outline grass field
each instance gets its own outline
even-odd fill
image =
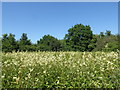
[[[120,63],[118,57],[118,53],[116,52],[14,52],[12,53],[3,53],[2,56],[2,87],[5,88],[116,88],[120,87]]]

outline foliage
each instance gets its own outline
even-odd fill
[[[110,30],[106,30],[106,36],[110,36],[111,35],[111,31]]]
[[[20,39],[20,41],[18,41],[19,46],[19,50],[22,51],[27,51],[28,50],[29,52],[29,46],[32,44],[30,40],[29,41],[26,33],[23,33]]]
[[[100,32],[100,34],[93,34],[90,26],[85,26],[81,24],[76,24],[78,25],[74,25],[73,27],[68,30],[68,34],[65,35],[64,39],[59,40],[56,38],[50,35],[44,35],[41,39],[37,41],[37,44],[33,44],[30,39],[29,40],[26,33],[23,33],[20,39],[20,40],[17,41],[15,38],[15,35],[10,33],[9,35],[7,34],[3,34],[2,39],[2,51],[4,52],[21,51],[108,51],[106,52],[113,51],[117,51],[119,49],[120,51],[120,47],[118,43],[120,42],[118,38],[120,38],[119,35],[113,35],[110,30],[106,30],[106,32]]]
[[[85,26],[81,24],[78,24],[68,30],[68,34],[65,35],[66,44],[69,46],[70,46],[70,50],[77,51],[92,51],[93,48],[94,50],[95,45],[94,45],[96,41],[94,39],[93,41],[93,36],[90,26]]]
[[[11,53],[3,53],[2,56],[3,57],[2,64],[2,84],[3,88],[120,88],[120,64],[117,52],[15,52]]]
[[[9,35],[7,34],[3,34],[2,43],[2,49],[4,52],[8,52],[17,51],[18,47],[18,46],[15,39],[15,35],[14,35],[10,33]]]
[[[117,41],[116,42],[114,41],[115,42],[110,42],[106,44],[106,45],[103,49],[103,51],[117,51],[118,49],[118,45],[119,45]]]
[[[61,51],[70,51],[70,46],[67,45],[65,39],[60,40],[59,41],[61,44]]]
[[[96,48],[95,47],[93,51],[117,51],[118,47],[119,49],[119,45],[118,36],[116,35],[109,35],[111,36],[107,35],[103,37],[95,36],[97,37]]]
[[[53,37],[53,36],[48,35],[44,35],[42,39],[39,40],[41,41],[37,41],[37,43],[40,49],[38,50],[45,51],[60,51],[61,49],[61,44],[58,39]]]
[[[105,32],[100,32],[100,38],[101,38],[105,36],[104,33]]]

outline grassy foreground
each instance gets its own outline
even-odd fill
[[[120,65],[117,52],[14,52],[12,53],[3,53],[2,58],[2,87],[5,88],[116,88],[120,87]]]

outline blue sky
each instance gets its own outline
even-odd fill
[[[4,2],[2,5],[2,33],[11,33],[15,34],[15,37],[17,40],[20,39],[22,33],[27,33],[29,39],[34,43],[45,35],[48,34],[49,34],[59,39],[63,39],[69,28],[70,28],[76,24],[90,25],[92,30],[94,34],[98,34],[103,31],[104,32],[107,30],[111,30],[113,34],[117,34],[118,32],[118,3],[116,2],[72,2],[15,2]]]

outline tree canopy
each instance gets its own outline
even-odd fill
[[[78,24],[68,30],[68,34],[65,35],[65,39],[67,44],[70,48],[70,50],[77,51],[92,51],[93,48],[94,50],[96,40],[97,39],[93,38],[93,34],[91,29],[90,26],[85,26],[81,24]]]
[[[61,49],[61,44],[58,39],[53,37],[53,36],[48,35],[44,35],[43,38],[38,41],[37,40],[38,47],[39,45],[40,50],[45,51],[60,51]]]
[[[29,40],[26,33],[23,33],[19,41],[18,42],[19,46],[19,50],[22,51],[27,51],[28,50],[29,52],[30,46],[31,45],[32,45],[31,41]]]
[[[119,49],[119,41],[118,36],[120,39],[120,36],[118,35],[113,35],[110,30],[106,30],[106,32],[100,32],[100,34],[93,34],[93,33],[90,26],[88,25],[76,24],[78,25],[74,25],[72,28],[68,29],[68,33],[66,34],[65,35],[64,39],[59,40],[56,38],[50,35],[45,35],[41,38],[38,40],[36,44],[33,44],[30,39],[29,40],[26,33],[24,33],[22,34],[20,39],[18,40],[15,39],[15,35],[11,33],[9,34],[4,34],[2,35],[2,39],[0,39],[2,42],[2,51],[4,52],[21,51],[117,51]]]
[[[9,35],[7,34],[3,34],[2,41],[2,50],[5,52],[17,51],[18,47],[18,46],[15,39],[15,35],[14,35],[10,33]]]

